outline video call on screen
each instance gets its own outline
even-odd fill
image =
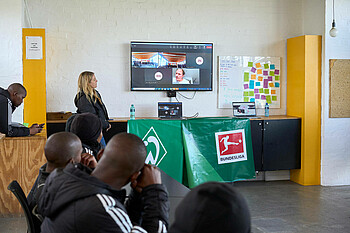
[[[131,42],[131,86],[132,90],[212,90],[212,67],[213,45],[209,43],[198,44],[192,43],[183,43],[139,42]],[[178,76],[175,75],[177,71]]]

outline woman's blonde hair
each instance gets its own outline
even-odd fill
[[[96,103],[96,99],[97,101],[97,98],[102,105],[102,102],[94,88],[93,89],[90,85],[91,80],[93,79],[94,73],[90,71],[84,71],[79,75],[78,84],[78,95],[80,91],[81,92],[85,94],[88,101],[92,103],[92,100],[95,104]]]

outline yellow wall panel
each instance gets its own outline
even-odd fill
[[[320,185],[320,161],[321,139],[321,47],[322,43],[321,36],[307,35],[289,39],[287,41],[287,115],[297,116],[302,117],[301,155],[301,169],[296,169],[291,171],[291,180],[303,185]]]
[[[22,31],[23,53],[23,84],[27,90],[27,96],[24,101],[24,122],[29,124],[38,123],[46,123],[46,68],[45,45],[45,29],[39,29],[23,28]],[[33,37],[36,36],[42,37],[42,59],[26,59],[26,37]]]

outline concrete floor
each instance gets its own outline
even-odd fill
[[[319,186],[301,186],[289,181],[273,181],[269,182],[238,182],[233,185],[246,197],[251,212],[252,222],[252,233],[273,232],[280,232],[287,233],[291,232],[320,233],[341,233],[350,232],[350,186],[325,187]],[[0,218],[0,232],[5,233],[22,232],[26,232],[26,223],[24,218]]]

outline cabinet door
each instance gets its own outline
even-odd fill
[[[301,119],[284,119],[282,120],[265,120],[264,122],[263,147],[263,170],[268,171],[275,170],[279,170],[296,169],[300,168],[301,152]]]
[[[254,159],[255,169],[257,171],[262,171],[262,141],[263,125],[263,121],[261,120],[250,120],[251,130],[252,142]]]

